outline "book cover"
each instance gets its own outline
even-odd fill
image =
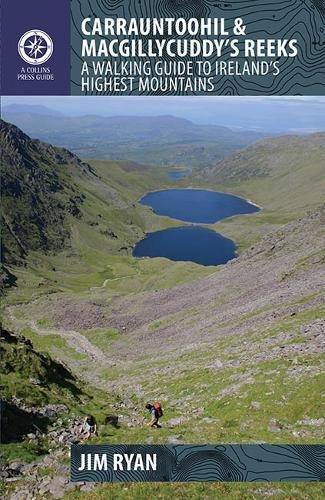
[[[324,332],[325,52],[325,4],[317,0],[215,2],[211,0],[58,0],[3,0],[1,4],[1,109],[0,132],[1,186],[0,495],[9,499],[57,498],[140,499],[153,495],[159,498],[322,498],[324,474]]]

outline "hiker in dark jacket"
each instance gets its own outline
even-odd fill
[[[159,419],[162,415],[162,411],[160,403],[153,404],[149,403],[148,402],[145,406],[145,407],[149,412],[151,415],[151,420],[148,424],[148,426],[157,428],[161,428],[161,425],[159,425]]]

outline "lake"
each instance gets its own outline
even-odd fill
[[[200,189],[169,189],[148,193],[140,200],[141,204],[151,207],[156,214],[167,216],[187,222],[195,223],[195,225],[172,228],[147,234],[145,238],[138,242],[133,250],[133,255],[137,257],[164,257],[176,261],[191,261],[206,266],[223,264],[236,257],[236,247],[234,242],[210,229],[196,224],[203,224],[214,223],[230,216],[253,213],[260,210],[257,206],[242,198],[229,194]]]
[[[187,176],[191,174],[191,170],[189,169],[185,169],[187,170],[178,170],[168,171],[168,175],[170,179],[177,182],[178,181]]]
[[[227,217],[235,215],[253,213],[259,211],[259,208],[246,200],[231,194],[217,192],[201,189],[170,189],[147,193],[140,201],[141,204],[151,207],[156,214],[166,216],[188,222],[197,223],[214,223]]]
[[[191,261],[205,266],[223,264],[236,256],[236,247],[233,241],[219,234],[212,230],[199,226],[186,226],[182,227],[171,228],[150,233],[143,239],[138,242],[133,251],[134,257],[165,257],[174,261]]]

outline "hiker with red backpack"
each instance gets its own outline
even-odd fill
[[[148,426],[157,428],[161,428],[161,425],[158,424],[159,420],[163,415],[163,413],[161,403],[157,402],[153,404],[149,403],[148,402],[145,406],[146,409],[150,412],[151,416],[151,420],[148,424]]]

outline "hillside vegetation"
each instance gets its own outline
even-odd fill
[[[44,431],[49,423],[48,419],[43,420],[40,416],[24,411],[24,407],[43,406],[51,404],[66,404],[70,406],[81,403],[82,394],[81,385],[68,369],[48,356],[40,353],[35,350],[31,341],[22,336],[17,336],[3,329],[0,335],[0,350],[1,396],[5,402],[2,414],[1,439],[2,444],[8,445],[1,450],[0,457],[4,460],[4,452],[13,456],[20,451],[20,444],[28,433],[35,432],[36,427],[42,427]],[[30,446],[24,442],[23,451],[28,455],[37,452],[37,446]],[[41,452],[45,447],[45,443],[39,443]]]
[[[0,141],[2,152],[1,172],[2,180],[2,202],[4,263],[16,263],[19,256],[26,256],[30,251],[37,250],[55,252],[65,247],[71,234],[71,229],[79,220],[91,227],[96,227],[96,232],[109,239],[116,239],[122,243],[128,236],[136,240],[145,224],[137,212],[137,207],[131,203],[144,190],[167,180],[158,170],[151,174],[148,168],[137,166],[136,174],[132,172],[132,164],[123,163],[119,166],[115,163],[101,165],[97,164],[98,172],[67,150],[54,147],[48,144],[33,140],[16,127],[1,120],[0,125]],[[119,218],[113,216],[114,211],[119,214]]]

